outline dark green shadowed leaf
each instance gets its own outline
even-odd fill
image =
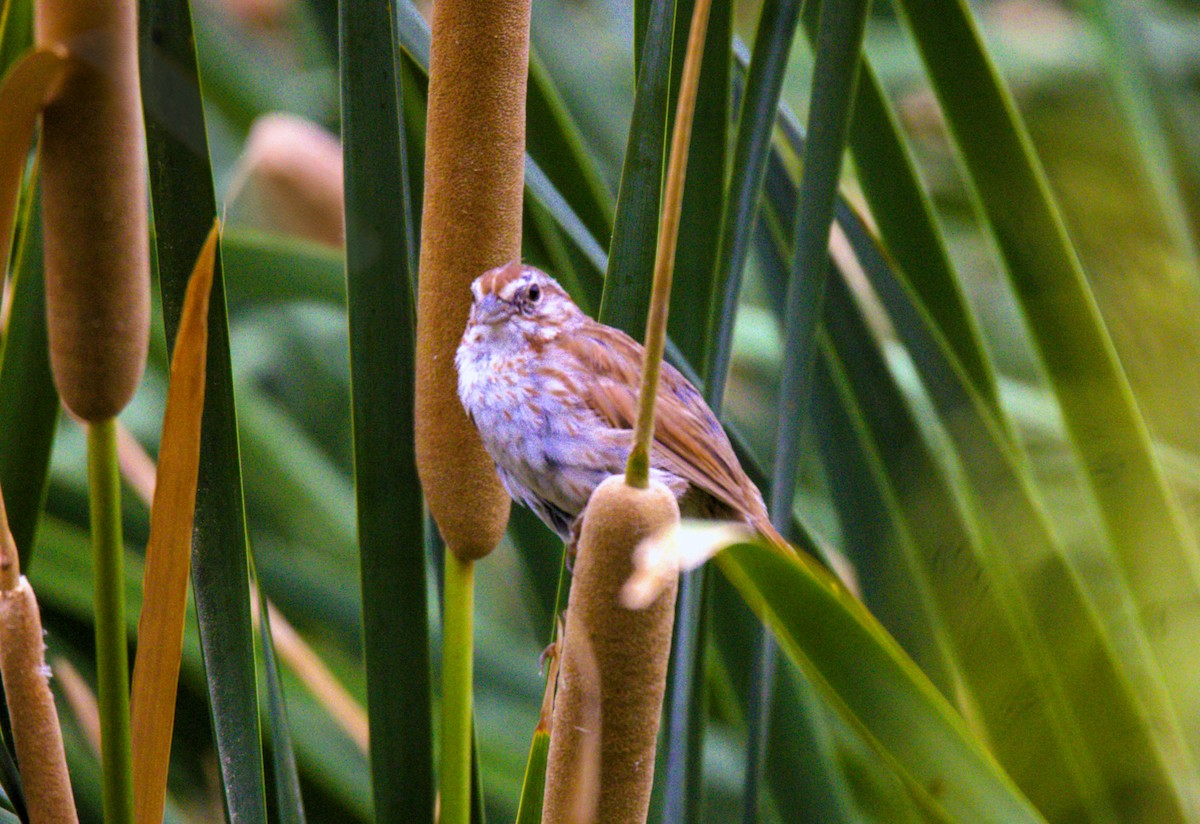
[[[665,149],[672,39],[673,3],[668,0],[652,0],[638,74],[637,89],[622,173],[613,233],[609,248],[609,263],[599,315],[599,321],[623,330],[636,339],[642,338],[649,304],[656,245]]]
[[[704,320],[710,316],[719,235],[712,228],[720,222],[724,204],[730,110],[732,2],[715,2],[710,14],[695,109],[674,267],[674,287],[671,297],[668,331],[682,352],[694,363],[703,363],[708,349],[708,327]],[[686,30],[691,14],[683,21],[677,12],[677,26],[682,26],[678,39],[686,44]]]
[[[715,410],[719,405],[732,350],[733,316],[736,307],[753,230],[758,203],[771,146],[773,126],[777,116],[785,70],[803,0],[765,0],[761,9],[754,51],[746,66],[737,125],[728,193],[721,220],[708,335],[710,347],[705,364],[708,400]],[[743,45],[738,41],[734,46],[741,62],[745,62]]]
[[[754,811],[762,820],[770,820],[767,810],[789,811],[783,821],[837,821],[840,804],[835,799],[845,792],[845,776],[822,760],[829,757],[827,734],[828,718],[812,716],[826,711],[801,698],[799,681],[803,676],[786,670],[776,674],[773,714],[775,721],[768,730],[769,739],[766,743],[767,758],[763,776],[765,782]],[[751,704],[756,686],[755,655],[763,626],[727,578],[714,572],[708,582],[711,594],[712,638],[715,656],[728,674],[729,688],[737,700],[734,710],[739,718],[744,717],[742,708]],[[822,727],[821,741],[815,740],[813,726]]]
[[[376,821],[404,824],[433,820],[434,802],[429,644],[427,620],[423,514],[413,446],[414,307],[406,217],[413,208],[398,159],[406,155],[392,37],[392,18],[388,5],[375,2],[344,2],[340,14],[342,117],[346,196],[346,264],[356,485],[372,770]]]
[[[791,510],[799,469],[801,431],[811,403],[811,378],[815,356],[817,326],[823,310],[827,262],[827,249],[868,6],[867,0],[822,3],[808,124],[809,139],[804,148],[802,177],[794,232],[793,253],[786,299],[786,335],[779,394],[778,423],[769,501],[773,526],[785,534],[792,520]],[[752,816],[765,753],[766,729],[769,725],[775,652],[765,629],[756,666],[761,675],[757,694],[750,716],[750,735],[745,797],[747,820]]]
[[[719,222],[724,203],[730,96],[732,2],[717,2],[710,11],[692,130],[674,266],[674,280],[667,330],[682,354],[695,364],[703,363],[709,347],[707,319],[710,313],[716,273],[717,235],[711,228]],[[664,714],[664,737],[659,764],[662,771],[664,821],[700,821],[703,792],[703,728],[706,711],[703,674],[707,637],[703,608],[705,570],[684,574],[676,601],[676,621]],[[676,12],[676,58],[682,66],[693,3],[681,3]]]
[[[263,821],[266,807],[241,476],[223,277],[218,256],[211,295],[206,386],[193,546],[192,577],[226,812],[234,820]],[[159,278],[168,347],[173,345],[188,278],[196,256],[211,227],[216,207],[189,8],[187,0],[165,0],[140,7],[142,87]]]
[[[36,193],[28,199],[21,221],[24,230],[15,254],[12,305],[0,352],[0,488],[3,492],[10,528],[19,551],[22,569],[26,571],[31,567],[37,525],[45,498],[50,459],[59,410],[59,399],[54,385],[49,363],[42,255],[42,239],[39,200]]]
[[[674,822],[702,820],[704,782],[703,775],[704,722],[707,715],[706,654],[710,632],[707,619],[706,592],[708,573],[705,567],[682,574],[677,595],[676,614],[663,715],[663,737],[658,767],[663,789],[663,821]]]

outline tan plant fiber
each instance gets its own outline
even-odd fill
[[[60,726],[48,680],[50,671],[45,662],[45,642],[37,601],[27,579],[19,573],[18,555],[0,498],[0,671],[12,726],[12,733],[30,818],[32,824],[67,824],[78,820],[70,784]]]
[[[44,109],[41,151],[47,304],[51,358],[56,385],[66,406],[82,419],[94,422],[114,417],[131,398],[145,366],[149,324],[149,263],[143,134],[138,75],[136,0],[39,0],[36,10],[36,35],[39,46],[64,45],[73,59],[57,98]]]
[[[438,0],[433,9],[426,157],[417,324],[415,418],[417,464],[428,504],[449,549],[463,561],[481,558],[496,546],[507,524],[510,503],[477,434],[459,402],[454,357],[467,320],[471,299],[470,284],[480,273],[520,256],[530,8],[529,0]]]
[[[667,487],[653,480],[645,490],[627,486],[622,476],[612,476],[596,488],[585,511],[568,608],[557,695],[553,714],[543,822],[595,821],[604,824],[629,824],[646,821],[653,776],[656,744],[671,641],[677,582],[672,580],[645,610],[629,610],[621,604],[620,592],[633,570],[632,552],[645,539],[665,529],[678,527],[680,517],[676,500]],[[586,797],[589,783],[598,788],[593,804]],[[585,753],[598,750],[600,756],[588,758]],[[593,709],[598,694],[600,711]]]

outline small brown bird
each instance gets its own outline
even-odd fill
[[[608,476],[623,472],[632,445],[644,348],[623,332],[595,321],[584,314],[554,279],[540,270],[515,261],[484,273],[472,283],[474,302],[456,357],[459,396],[511,497],[530,508],[565,541],[570,541],[574,525],[596,486]],[[650,459],[652,476],[674,492],[683,517],[743,521],[781,547],[788,545],[771,525],[761,494],[741,468],[723,428],[700,394],[675,368],[663,363]]]

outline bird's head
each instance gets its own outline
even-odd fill
[[[543,333],[548,329],[562,326],[581,316],[581,312],[558,283],[546,273],[534,267],[513,261],[483,273],[472,284],[473,303],[471,308],[468,330],[473,328],[489,336],[511,334],[518,331],[527,334]]]

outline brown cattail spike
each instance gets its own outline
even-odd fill
[[[13,728],[13,737],[31,822],[35,824],[69,824],[77,819],[66,762],[62,736],[44,657],[45,645],[37,599],[23,575],[14,589],[0,592],[0,671]]]
[[[510,500],[496,477],[493,464],[459,402],[454,359],[469,313],[472,280],[484,271],[520,256],[524,158],[526,77],[528,71],[530,0],[439,0],[434,4],[417,327],[415,421],[418,468],[428,503],[450,550],[462,560],[474,560],[492,551],[506,527]]]
[[[620,592],[633,570],[632,555],[639,542],[661,530],[679,526],[679,510],[670,489],[653,480],[645,490],[627,486],[622,476],[609,477],[595,490],[585,512],[567,616],[558,690],[554,709],[543,821],[558,823],[584,819],[605,824],[629,824],[646,821],[654,767],[655,749],[671,640],[676,590],[674,578],[645,610],[630,610],[621,605]],[[598,763],[586,753],[599,751]],[[597,794],[590,804],[586,797],[589,792]],[[595,720],[597,695],[599,724]]]
[[[40,0],[35,14],[38,45],[62,44],[73,60],[58,97],[44,110],[41,146],[47,304],[52,364],[57,388],[69,409],[88,422],[115,417],[132,395],[144,369],[149,330],[149,266],[143,135],[138,75],[136,0]]]
[[[68,824],[77,820],[66,763],[60,725],[48,681],[43,630],[36,598],[26,578],[19,574],[18,553],[8,523],[2,495],[0,495],[0,674],[12,724],[12,732],[31,822],[35,824]]]

